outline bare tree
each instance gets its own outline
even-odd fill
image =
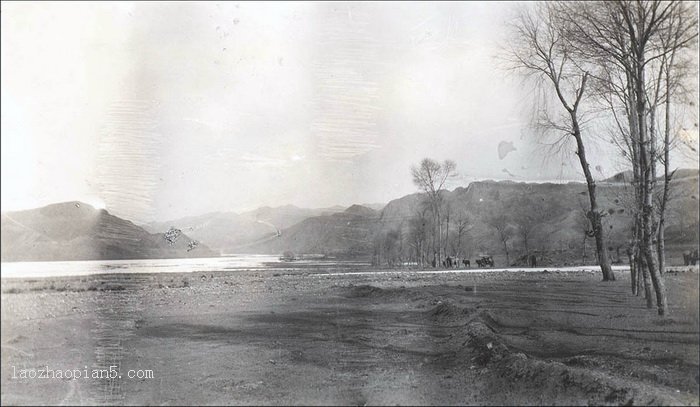
[[[446,160],[442,163],[425,157],[421,162],[419,166],[412,166],[411,171],[414,184],[426,194],[435,220],[434,225],[436,230],[433,231],[434,251],[436,255],[436,266],[441,264],[442,254],[442,224],[441,220],[442,202],[443,201],[441,192],[447,180],[456,174],[456,164],[450,160]]]
[[[487,224],[496,231],[498,240],[503,246],[504,251],[506,258],[506,266],[510,265],[508,243],[512,237],[514,233],[513,227],[509,224],[509,220],[505,215],[501,214],[497,214],[487,218],[486,221]]]
[[[663,95],[657,103],[663,103],[664,123],[662,147],[662,153],[658,158],[663,165],[663,189],[658,200],[657,254],[659,263],[659,271],[664,274],[666,265],[665,256],[665,231],[666,211],[668,202],[671,197],[671,183],[675,170],[671,172],[670,152],[677,144],[678,129],[672,125],[672,101],[694,105],[697,99],[697,95],[693,95],[683,84],[693,71],[692,67],[695,60],[687,58],[687,53],[677,45],[685,40],[685,28],[688,22],[697,24],[697,19],[693,20],[691,16],[681,7],[674,12],[670,21],[666,26],[672,28],[666,31],[666,35],[660,35],[660,48],[667,51],[663,53],[658,69],[659,73],[656,87],[658,91],[664,89]],[[691,100],[685,100],[690,94]]]
[[[456,230],[454,238],[452,240],[452,251],[457,257],[461,257],[468,253],[462,253],[463,245],[465,237],[472,227],[470,220],[468,216],[464,211],[460,211],[457,216],[455,223]]]
[[[654,197],[656,185],[656,164],[659,159],[657,128],[659,116],[657,112],[664,100],[668,100],[671,94],[669,86],[672,77],[663,74],[673,72],[672,60],[677,52],[686,49],[697,41],[697,15],[691,2],[650,0],[646,1],[584,2],[558,3],[556,7],[557,18],[562,21],[564,37],[572,52],[577,58],[592,61],[596,69],[591,75],[600,96],[607,92],[610,110],[624,137],[621,145],[632,162],[638,209],[637,226],[634,233],[640,256],[648,268],[656,296],[659,316],[667,314],[667,302],[664,283],[659,267],[658,247],[654,251],[658,236]],[[665,156],[670,147],[665,134],[661,155]]]
[[[448,257],[447,251],[447,247],[449,242],[450,230],[450,222],[451,208],[449,204],[445,204],[442,211],[445,215],[445,236],[442,242],[443,244],[441,249],[445,257]]]
[[[416,212],[416,213],[409,221],[409,230],[408,234],[409,244],[412,247],[416,262],[420,267],[424,267],[426,263],[427,238],[427,234],[429,227],[429,220],[427,214],[427,208],[422,208]]]
[[[582,132],[581,105],[587,90],[586,86],[589,79],[589,72],[582,68],[583,64],[573,60],[571,52],[556,18],[555,11],[550,4],[538,4],[533,10],[525,9],[513,25],[512,46],[509,51],[510,59],[515,63],[514,67],[522,72],[539,80],[540,85],[549,84],[547,88],[552,90],[564,112],[556,117],[552,117],[549,111],[545,108],[540,111],[540,128],[546,132],[554,132],[565,137],[572,137],[576,145],[576,153],[587,184],[590,207],[587,213],[595,239],[599,263],[604,281],[616,280],[607,255],[602,226],[601,217],[596,194],[596,187],[586,155],[586,146]]]
[[[523,196],[516,200],[514,204],[512,220],[515,225],[515,229],[523,244],[526,255],[530,256],[531,244],[532,241],[546,217],[545,212],[545,207],[543,202],[536,202],[527,196]]]
[[[392,267],[401,264],[401,242],[402,238],[401,234],[400,229],[393,229],[388,231],[384,234],[383,243],[384,257],[386,262],[388,266]]]

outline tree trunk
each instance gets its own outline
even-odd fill
[[[640,296],[643,288],[646,290],[646,284],[642,284],[648,281],[644,279],[645,273],[642,259],[639,248],[639,237],[641,234],[641,225],[639,216],[636,213],[634,221],[634,226],[632,236],[632,244],[631,251],[634,264],[636,285],[633,291],[636,296]]]
[[[504,242],[504,247],[506,258],[506,266],[507,268],[510,263],[509,258],[509,253],[507,245],[507,242]]]
[[[449,212],[446,216],[446,228],[445,239],[443,244],[444,248],[444,253],[446,259],[447,256],[447,247],[449,243],[449,225],[450,227]]]
[[[462,256],[462,247],[461,243],[462,237],[462,231],[460,230],[458,230],[458,234],[457,251],[457,256],[460,257]]]
[[[668,201],[671,178],[670,169],[670,159],[669,155],[671,126],[670,128],[670,100],[671,88],[670,67],[673,63],[675,52],[670,55],[670,61],[666,66],[666,88],[665,111],[664,142],[664,147],[663,151],[664,157],[664,178],[663,191],[659,213],[659,220],[657,242],[657,252],[659,264],[659,270],[661,274],[665,273],[666,264],[665,259],[665,216],[666,206]]]
[[[642,243],[641,248],[642,254],[646,261],[653,284],[657,302],[658,314],[662,316],[667,313],[667,302],[663,279],[659,272],[654,254],[654,247],[652,225],[653,197],[654,182],[653,177],[654,162],[647,147],[646,108],[644,82],[644,68],[642,64],[644,53],[640,51],[637,56],[636,97],[637,104],[636,113],[638,122],[640,166],[643,178],[642,199]]]
[[[640,256],[640,262],[643,275],[644,290],[647,308],[652,309],[653,307],[653,302],[651,285],[652,285],[649,271],[647,262],[644,256]]]
[[[630,271],[631,287],[632,293],[633,295],[637,295],[637,278],[635,265],[635,261],[633,257],[633,252],[631,248],[627,248],[627,254],[629,263]]]
[[[530,252],[529,247],[528,238],[526,237],[523,238],[523,244],[524,242],[526,257],[527,255],[529,259],[529,257]]]
[[[665,228],[663,216],[662,214],[659,221],[659,227],[657,239],[657,253],[659,265],[659,270],[661,274],[665,273],[666,266],[665,261],[665,235],[664,228]]]
[[[575,111],[571,112],[573,130],[573,135],[576,140],[577,146],[577,154],[579,158],[580,164],[584,173],[588,189],[588,193],[590,204],[590,210],[587,214],[593,230],[596,243],[596,250],[603,277],[603,281],[614,281],[615,277],[610,264],[605,245],[605,241],[603,233],[601,218],[598,208],[596,193],[596,186],[592,176],[586,156],[585,149]]]
[[[438,208],[436,208],[436,217],[438,229],[437,238],[437,250],[436,267],[439,269],[442,263],[441,248],[442,227],[440,214]]]
[[[593,210],[588,214],[591,219],[591,224],[594,229],[595,235],[596,250],[599,262],[603,275],[603,281],[614,281],[615,277],[610,265],[608,254],[605,245],[605,241],[603,235],[601,216],[600,213]]]
[[[658,312],[659,316],[664,316],[668,314],[668,309],[665,285],[663,278],[659,272],[654,251],[651,243],[647,248],[646,255],[656,296]]]
[[[644,287],[644,272],[642,263],[641,258],[639,255],[639,250],[635,249],[634,257],[637,276],[637,291],[635,295],[640,296],[643,291]]]
[[[425,255],[423,247],[423,242],[420,242],[418,246],[418,251],[417,255],[419,259],[421,268],[425,268]]]

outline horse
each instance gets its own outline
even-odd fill
[[[443,265],[446,268],[452,268],[453,266],[453,261],[452,257],[449,257],[449,256],[444,260]]]

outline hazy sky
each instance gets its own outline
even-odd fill
[[[528,126],[532,96],[517,79],[508,77],[494,59],[515,3],[290,3],[30,3],[2,3],[2,210],[13,210],[69,200],[83,200],[135,221],[163,220],[212,211],[234,211],[287,204],[310,207],[384,202],[415,191],[408,168],[424,157],[455,160],[461,176],[450,187],[465,185],[472,179],[552,180],[578,178],[576,161],[542,160]],[[611,175],[622,169],[604,145],[590,154],[598,177]],[[500,142],[513,143],[514,150],[501,159],[497,150]]]

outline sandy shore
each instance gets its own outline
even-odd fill
[[[2,404],[336,404],[698,404],[700,325],[698,310],[698,274],[696,270],[666,275],[671,315],[662,319],[646,308],[643,298],[630,296],[628,274],[618,272],[618,282],[602,283],[597,272],[474,273],[428,274],[411,273],[353,274],[277,270],[174,274],[123,274],[26,280],[2,279]],[[23,379],[14,377],[19,370],[105,369],[116,365],[121,378],[69,379]],[[131,370],[153,371],[153,378],[126,378]]]

